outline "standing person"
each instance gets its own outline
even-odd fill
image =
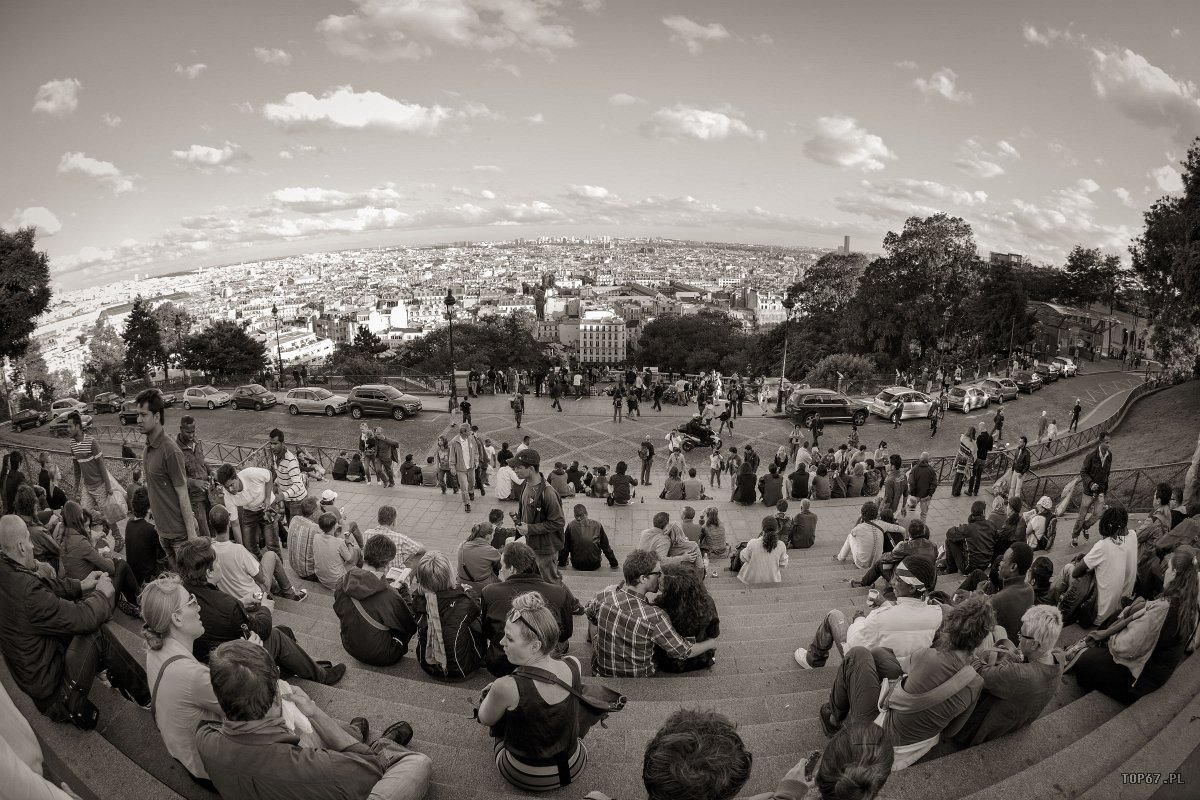
[[[622,422],[623,403],[623,399],[625,395],[623,384],[618,384],[612,388],[613,423],[618,423]]]
[[[909,510],[916,510],[919,505],[921,509],[920,517],[923,522],[927,520],[930,503],[938,484],[938,477],[936,472],[929,463],[929,452],[922,452],[917,463],[910,472],[909,481],[909,489],[910,495],[908,505]]]
[[[1002,440],[1003,436],[1003,428],[1005,420],[1004,409],[1001,405],[997,410],[993,418],[993,429],[992,434],[995,441],[998,442]]]
[[[809,425],[813,440],[813,447],[819,447],[819,436],[823,433],[824,425],[823,421],[821,417],[820,411],[816,411],[813,416]]]
[[[552,401],[550,407],[561,413],[563,409],[560,401],[562,393],[562,384],[556,375],[552,374],[549,380],[549,393]]]
[[[450,464],[450,447],[446,436],[442,435],[438,437],[435,455],[435,459],[437,475],[437,482],[442,494],[445,494],[448,486],[452,486],[456,494],[459,488],[455,484]]]
[[[263,546],[280,556],[281,550],[275,516],[275,500],[270,471],[259,467],[248,467],[239,471],[229,464],[224,464],[217,470],[216,480],[224,489],[224,506],[237,518],[241,536],[241,543],[258,559]],[[296,516],[304,516],[302,503],[301,513]]]
[[[1049,425],[1047,426],[1046,435],[1046,440],[1047,442],[1051,441],[1058,436],[1059,433],[1056,419],[1052,418]]]
[[[400,445],[398,441],[384,436],[382,426],[374,428],[374,435],[376,443],[375,471],[382,485],[389,487],[395,487],[394,473],[392,465],[397,449]]]
[[[991,435],[984,427],[978,434],[975,440],[975,458],[967,493],[972,496],[977,496],[979,492],[982,476],[988,456],[993,448],[993,440]]]
[[[1077,432],[1080,416],[1082,410],[1081,399],[1077,398],[1073,407],[1068,430],[1071,432]]]
[[[471,432],[470,426],[465,422],[459,425],[459,436],[453,439],[449,444],[449,466],[456,476],[459,490],[465,512],[470,513],[470,502],[474,500],[475,473],[479,462],[479,457]]]
[[[472,405],[468,399],[464,398],[459,402],[459,409],[462,414],[462,422],[468,424],[472,424],[471,411]]]
[[[1019,441],[1019,445],[1013,456],[1012,469],[1008,497],[1019,497],[1024,476],[1030,468],[1031,462],[1031,454],[1027,446],[1027,437],[1022,436]]]
[[[525,407],[524,398],[522,394],[518,393],[513,395],[510,404],[514,414],[515,424],[518,429],[522,427],[522,420]]]
[[[717,446],[713,446],[710,455],[710,487],[721,488],[721,475],[725,469],[725,464],[722,458],[720,450]]]
[[[277,493],[283,502],[286,521],[290,522],[292,517],[301,514],[301,504],[308,494],[306,484],[296,456],[286,447],[284,433],[277,428],[270,431],[270,448],[274,463],[274,477]],[[378,470],[378,453],[376,459],[376,473],[382,485],[387,478]]]
[[[1100,437],[1097,449],[1089,453],[1085,458],[1080,470],[1080,481],[1083,491],[1079,511],[1072,530],[1072,547],[1078,546],[1080,532],[1086,541],[1089,537],[1088,529],[1090,528],[1089,511],[1102,509],[1104,505],[1104,496],[1107,491],[1112,462],[1111,435],[1105,431]]]
[[[360,433],[358,445],[359,453],[361,457],[363,474],[369,486],[372,481],[372,465],[374,461],[376,453],[376,445],[373,433],[365,421],[360,424]]]
[[[176,439],[184,456],[189,496],[199,535],[209,536],[208,514],[211,508],[209,492],[212,488],[212,475],[204,456],[202,444],[195,436],[195,424],[193,416],[187,415],[180,419],[180,429]]]
[[[955,463],[955,475],[952,490],[952,496],[958,497],[962,491],[967,472],[971,470],[975,460],[975,441],[976,435],[974,426],[970,426],[960,438],[958,444],[958,451]]]
[[[893,429],[899,429],[902,425],[903,400],[898,397],[889,417],[893,424]]]
[[[639,458],[641,465],[640,484],[647,486],[651,485],[650,480],[651,469],[655,453],[654,445],[647,438],[642,441],[639,450]]]
[[[653,402],[652,409],[661,412],[662,408],[661,402],[665,392],[665,387],[661,381],[656,381],[653,387],[652,392]]]
[[[930,415],[930,429],[931,431],[930,438],[934,438],[937,433],[939,423],[942,413],[940,412]]]
[[[802,445],[805,441],[803,428],[799,424],[795,424],[789,436],[790,454],[790,463],[795,464],[799,458],[799,452]]]
[[[176,569],[178,551],[186,541],[198,538],[196,522],[188,493],[186,470],[183,454],[176,442],[167,437],[165,430],[165,405],[161,392],[148,388],[136,396],[138,426],[147,439],[143,457],[143,472],[158,536],[172,568]]]
[[[74,482],[79,489],[80,504],[83,510],[98,518],[103,517],[114,533],[114,547],[118,550],[123,549],[123,537],[118,527],[119,521],[114,513],[110,519],[108,513],[113,500],[119,498],[123,504],[128,503],[123,491],[108,471],[104,458],[94,438],[84,433],[81,416],[74,411],[67,414],[67,426],[73,463]],[[11,513],[12,504],[10,496],[9,507]],[[18,468],[19,461],[13,467]]]
[[[1046,434],[1049,423],[1046,410],[1042,410],[1041,414],[1038,420],[1038,425],[1037,442],[1040,443],[1046,436]]]
[[[539,469],[540,457],[536,450],[527,448],[515,456],[513,466],[518,476],[524,483],[520,501],[519,519],[515,527],[535,553],[539,569],[544,579],[550,582],[562,584],[561,576],[558,570],[558,556],[565,544],[565,517],[559,496],[545,480]]]

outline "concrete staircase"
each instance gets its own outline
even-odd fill
[[[792,650],[807,642],[827,609],[865,607],[866,591],[847,585],[860,571],[832,562],[859,505],[854,501],[828,501],[815,509],[821,517],[816,547],[792,553],[782,586],[749,590],[719,563],[707,581],[723,621],[715,667],[708,671],[643,679],[603,679],[630,698],[626,709],[587,737],[590,764],[578,785],[546,796],[576,799],[594,788],[624,800],[645,797],[640,778],[643,748],[667,715],[680,707],[711,707],[735,719],[756,764],[745,794],[769,791],[802,754],[825,745],[816,714],[827,698],[838,656],[823,670],[803,671],[793,661]],[[1043,715],[1028,729],[983,746],[957,752],[943,745],[921,763],[890,777],[884,797],[932,800],[959,798],[1148,796],[1127,793],[1119,774],[1130,769],[1169,772],[1185,758],[1197,742],[1195,715],[1200,690],[1200,659],[1188,659],[1167,688],[1127,709],[1099,694],[1082,695],[1069,675]],[[416,732],[413,747],[433,757],[436,783],[428,796],[436,800],[522,797],[499,778],[492,762],[490,737],[470,716],[468,697],[492,679],[484,670],[460,683],[435,682],[423,672],[411,654],[393,668],[374,668],[350,660],[347,676],[335,687],[301,684],[336,719],[366,716],[375,731],[398,719],[410,720]],[[209,798],[166,753],[149,714],[99,687],[92,694],[102,711],[99,736],[45,722],[0,670],[0,677],[68,774],[86,783],[97,798]],[[431,548],[453,554],[468,527],[468,517],[453,501],[417,488],[356,487],[357,496],[342,493],[349,513],[367,528],[367,510],[386,500],[401,509],[402,527]],[[345,661],[330,592],[305,582],[311,593],[305,603],[277,600],[275,623],[293,628],[300,643],[314,658]],[[677,514],[679,504],[655,500],[616,510],[588,500],[589,512],[607,527],[619,558],[627,553],[651,514],[662,509]],[[593,574],[564,570],[565,581],[582,600],[619,579],[619,573],[605,568]],[[937,500],[930,521],[938,542],[947,525],[964,518],[970,498]],[[767,512],[761,506],[742,509],[718,502],[741,540]],[[115,629],[130,648],[143,651],[137,623],[117,613]],[[587,665],[586,621],[578,617],[569,652]],[[1074,554],[1062,539],[1051,556],[1059,565]],[[1077,627],[1063,632],[1062,643],[1074,642],[1083,633]],[[952,590],[959,576],[946,576],[940,588]]]

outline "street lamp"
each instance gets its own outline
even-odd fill
[[[273,303],[271,311],[275,326],[276,341],[277,349],[278,373],[276,383],[277,387],[282,386],[283,374],[283,364],[280,345],[279,325],[279,321],[278,317],[279,313],[277,306]]]
[[[452,292],[452,288],[448,287],[447,294],[443,301],[446,307],[446,317],[449,323],[449,347],[451,363],[451,368],[449,402],[449,410],[451,414],[457,407],[456,369],[453,344],[453,329],[454,307],[457,301]]]
[[[794,301],[789,297],[782,300],[782,305],[785,311],[785,319],[784,323],[785,335],[780,384],[777,395],[776,413],[782,413],[785,392],[784,383],[786,372],[787,347],[788,343],[788,328],[792,311],[795,305]]]

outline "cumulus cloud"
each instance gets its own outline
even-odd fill
[[[765,131],[753,129],[732,112],[703,109],[681,104],[670,107],[661,108],[653,115],[652,119],[641,126],[642,133],[651,137],[668,139],[691,138],[703,141],[719,141],[734,137],[763,141],[766,137]]]
[[[1039,32],[1035,26],[1027,24],[1023,27],[1023,36],[1026,42],[1032,44],[1037,44],[1043,46],[1048,46],[1051,42],[1051,36],[1045,33]]]
[[[1191,81],[1175,78],[1140,55],[1128,49],[1110,48],[1091,48],[1091,77],[1097,95],[1113,104],[1124,116],[1148,128],[1168,131],[1178,145],[1187,147],[1200,128],[1200,89]]]
[[[418,60],[432,54],[434,47],[441,45],[491,52],[507,49],[520,49],[550,56],[557,50],[574,47],[576,43],[573,30],[560,19],[561,0],[439,0],[433,3],[422,0],[352,0],[358,9],[347,15],[331,15],[320,22],[316,28],[323,36],[329,49],[336,54],[369,62],[391,62],[399,60]]]
[[[646,100],[638,96],[626,93],[615,93],[608,98],[608,102],[613,105],[622,106],[644,104]]]
[[[486,200],[495,200],[497,196],[496,193],[490,190],[485,189],[480,191],[480,197]]]
[[[190,80],[194,80],[200,76],[208,68],[206,64],[202,63],[198,63],[186,66],[176,62],[175,69],[175,73],[184,76]]]
[[[1136,204],[1132,197],[1131,193],[1123,187],[1116,187],[1112,191],[1126,207],[1135,208]]]
[[[1077,242],[1088,242],[1109,252],[1124,252],[1132,235],[1131,229],[1124,225],[1116,226],[1100,223],[1095,218],[1096,204],[1092,196],[1100,190],[1095,181],[1083,177],[1070,186],[1052,192],[1036,203],[1015,197],[1008,203],[977,212],[971,219],[980,242],[1002,250],[1025,253],[1051,260],[1060,260]]]
[[[484,64],[483,68],[490,71],[502,71],[507,72],[514,77],[521,77],[521,71],[519,67],[512,63],[504,61],[499,58],[494,58]]]
[[[774,38],[768,34],[764,33],[753,36],[752,38],[755,43],[761,47],[769,47],[774,45]]]
[[[836,115],[818,118],[813,135],[803,143],[802,149],[807,157],[819,163],[870,172],[884,169],[887,161],[896,159],[896,154],[888,148],[880,136],[870,133],[849,116]]]
[[[531,124],[540,125],[545,122],[545,118],[543,113],[539,112],[529,116],[525,117],[525,120]]]
[[[957,157],[953,162],[959,170],[973,177],[983,179],[992,178],[1005,174],[1005,168],[998,162],[1004,158],[1010,158],[1019,157],[1019,152],[1006,142],[998,142],[998,153],[988,152],[974,137],[966,140]]]
[[[274,66],[286,67],[292,63],[292,55],[285,50],[277,48],[256,47],[252,50],[255,56],[262,63]]]
[[[942,68],[931,75],[929,79],[917,78],[913,85],[927,97],[940,96],[951,102],[960,103],[970,102],[972,98],[971,93],[960,90],[957,86],[958,74],[950,68]]]
[[[674,15],[661,19],[662,23],[671,31],[669,37],[670,41],[682,45],[693,55],[697,55],[702,51],[704,44],[724,41],[730,37],[728,30],[722,25],[718,23],[703,25],[681,15]]]
[[[1183,182],[1180,173],[1173,167],[1169,165],[1165,165],[1150,170],[1147,174],[1155,183],[1159,189],[1165,192],[1175,193],[1182,192],[1183,188]]]
[[[93,178],[107,186],[115,197],[137,189],[137,176],[125,173],[110,162],[92,158],[81,152],[68,152],[63,155],[57,167],[58,174],[69,174],[74,173]]]
[[[35,100],[32,110],[35,114],[40,114],[53,117],[64,117],[75,111],[78,106],[78,97],[83,85],[78,79],[70,78],[57,80],[51,80],[41,85],[35,95]]]
[[[1177,39],[1182,37],[1184,32],[1179,28],[1173,28],[1171,32],[1171,38]]]
[[[584,185],[573,184],[568,186],[567,194],[572,197],[594,199],[605,199],[611,196],[609,190],[601,186],[584,184]]]
[[[327,92],[320,99],[307,92],[288,93],[282,102],[265,104],[263,114],[266,119],[284,128],[293,130],[318,127],[354,130],[374,129],[400,133],[433,134],[454,115],[450,109],[438,105],[428,106],[403,102],[373,91],[355,92],[351,86],[342,86]]]
[[[104,124],[110,128],[117,128],[122,122],[122,117],[108,113],[104,113],[101,118]]]
[[[395,208],[405,197],[391,183],[361,192],[346,192],[338,190],[316,187],[290,187],[273,191],[270,196],[278,207],[309,214],[358,209],[368,207],[380,207]]]
[[[320,147],[300,144],[293,144],[286,149],[279,151],[278,157],[287,160],[291,160],[300,155],[320,154],[324,152]]]
[[[227,140],[222,147],[216,147],[194,144],[185,150],[172,150],[172,159],[183,164],[203,169],[209,170],[217,168],[232,169],[232,165],[240,161],[249,160],[249,155],[238,145]]]
[[[1001,140],[997,142],[997,147],[1002,155],[1015,159],[1020,159],[1021,155],[1017,148],[1005,140]]]
[[[973,208],[983,206],[989,199],[987,193],[981,190],[974,191],[929,180],[898,179],[882,181],[862,180],[858,191],[834,197],[830,203],[843,212],[861,215],[890,224],[914,215],[927,216],[960,208]]]
[[[470,169],[477,172],[484,172],[499,173],[503,171],[503,168],[497,165],[475,165]]]
[[[62,230],[62,224],[59,218],[48,209],[42,206],[34,206],[21,209],[15,209],[9,219],[4,223],[4,227],[13,230],[20,228],[31,227],[36,227],[40,236],[52,236]]]

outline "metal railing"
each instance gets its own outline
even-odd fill
[[[1170,464],[1138,467],[1116,470],[1110,473],[1108,491],[1105,495],[1106,504],[1118,502],[1130,513],[1149,513],[1155,506],[1154,489],[1160,482],[1181,487],[1191,462],[1177,462]],[[1032,506],[1041,496],[1048,496],[1057,503],[1064,489],[1080,475],[1076,472],[1048,475],[1028,475],[1021,486],[1021,497],[1027,507]],[[1068,505],[1068,512],[1077,511],[1082,492],[1073,492]]]

